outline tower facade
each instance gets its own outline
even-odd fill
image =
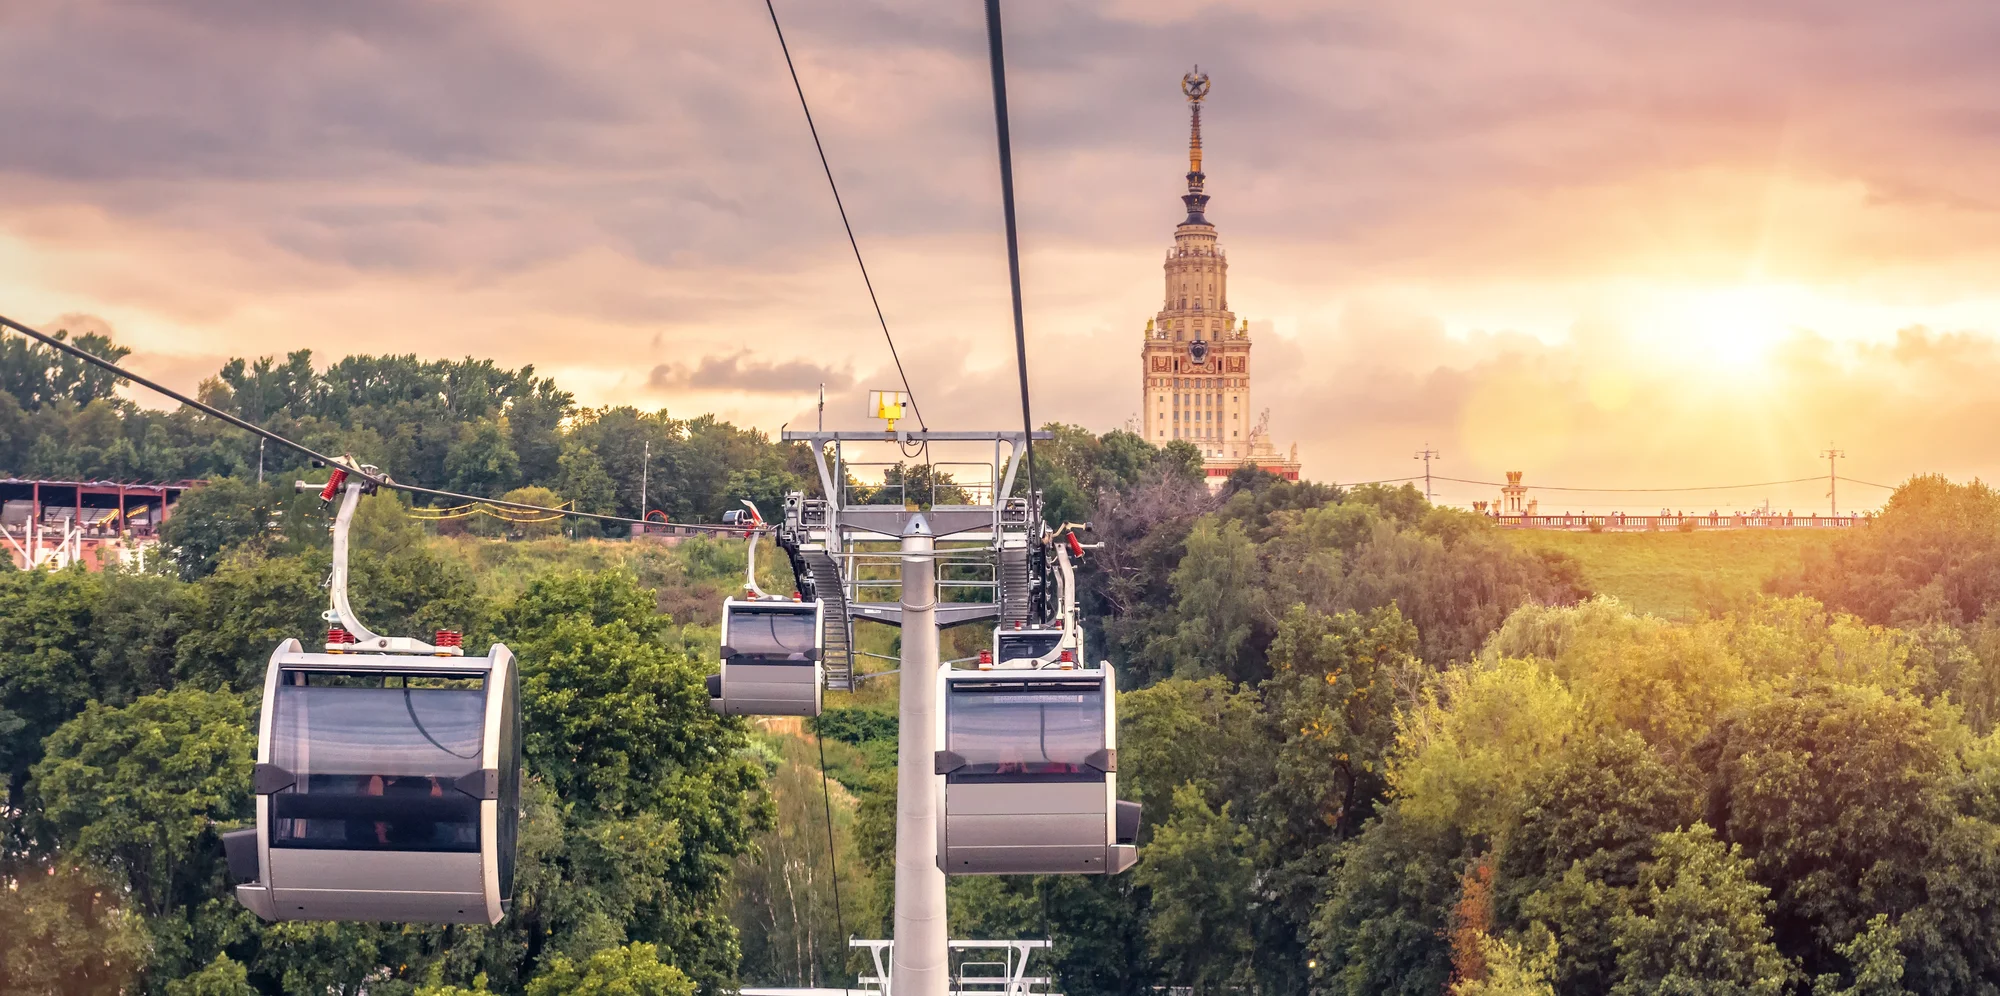
[[[1164,262],[1164,297],[1161,309],[1147,322],[1142,349],[1142,405],[1146,438],[1160,447],[1180,438],[1200,447],[1211,481],[1221,479],[1245,462],[1272,463],[1270,470],[1297,479],[1297,461],[1279,457],[1253,424],[1251,346],[1247,320],[1239,320],[1228,304],[1228,259],[1219,244],[1215,227],[1204,217],[1208,199],[1202,167],[1201,110],[1210,88],[1209,78],[1197,68],[1180,82],[1191,113],[1187,193],[1181,197],[1186,210]]]

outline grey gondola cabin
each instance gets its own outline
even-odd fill
[[[1061,661],[1056,666],[944,671],[939,677],[939,735],[935,771],[940,810],[938,864],[946,874],[1119,873],[1135,864],[1139,805],[1116,799],[1115,682],[1111,668],[1078,669]]]
[[[496,924],[511,905],[519,808],[521,748],[516,670],[508,648],[494,644],[484,658],[414,654],[305,652],[297,640],[286,640],[269,659],[255,775],[257,826],[224,836],[239,901],[264,920],[336,920]]]
[[[786,599],[725,600],[721,636],[721,672],[707,678],[712,710],[727,715],[818,716],[823,704],[823,607],[819,601],[797,601]]]

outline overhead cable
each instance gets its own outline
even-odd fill
[[[1898,490],[1900,486],[1892,485],[1887,485],[1855,479],[1839,475],[1838,480],[1844,482],[1889,490]]]
[[[837,933],[844,942],[846,938],[838,878],[839,874],[838,856],[831,803],[830,778],[828,772],[824,744],[825,734],[823,730],[815,732],[815,740],[818,748],[820,772],[822,776],[823,798],[827,828],[830,860],[829,865]],[[844,983],[846,967],[842,960],[837,960]]]
[[[0,326],[15,331],[49,347],[93,365],[196,410],[300,454],[327,466],[340,468],[375,485],[407,493],[479,503],[495,507],[621,523],[643,523],[638,519],[516,502],[417,486],[395,480],[384,474],[364,471],[341,458],[326,454],[125,369],[59,338],[0,315]],[[742,527],[676,524],[678,528],[720,532],[740,532]]]
[[[1825,475],[1784,480],[1739,484],[1680,487],[1641,488],[1562,487],[1537,484],[1527,485],[1534,490],[1547,491],[1608,493],[1664,493],[1713,491],[1746,489],[1826,480]],[[1510,486],[1499,482],[1482,481],[1436,476],[1435,480],[1483,486],[1503,487]]]
[[[794,85],[811,135],[857,264],[912,410],[921,428],[928,430],[921,412],[867,271],[863,257],[840,195],[798,75],[783,34],[772,0],[766,0],[767,9]]]
[[[1001,18],[998,0],[986,0],[985,6],[1000,175],[1021,406],[1024,429],[1025,458],[1032,517],[1039,527],[1041,516],[1033,442],[1035,428],[1031,413],[1022,285],[1016,216]],[[1037,549],[1036,570],[1046,583],[1046,557]]]

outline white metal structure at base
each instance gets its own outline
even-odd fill
[[[1050,977],[1028,975],[1028,963],[1034,952],[1051,947],[1049,940],[948,940],[948,952],[958,956],[948,978],[947,996],[1062,996],[1049,989]],[[890,966],[893,962],[893,940],[850,939],[850,947],[869,949],[874,972],[860,976],[856,988],[818,987],[744,987],[741,996],[891,996],[892,988]]]
[[[64,525],[46,526],[30,520],[22,524],[17,532],[0,523],[0,538],[15,555],[15,565],[22,570],[32,570],[40,567],[61,570],[83,559],[83,528]]]

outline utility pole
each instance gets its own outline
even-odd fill
[[[1430,448],[1427,442],[1423,450],[1413,455],[1413,459],[1419,459],[1423,461],[1425,466],[1424,476],[1426,484],[1425,489],[1425,495],[1427,502],[1432,501],[1433,497],[1431,475],[1431,460],[1436,459],[1441,459],[1441,453]]]
[[[642,523],[647,522],[650,454],[650,438],[644,441],[644,454],[642,460],[641,513],[639,518]]]
[[[264,483],[264,471],[265,439],[260,436],[259,441],[258,474],[258,483],[261,487]]]
[[[1828,448],[1819,455],[1829,461],[1829,487],[1830,511],[1833,516],[1837,517],[1838,513],[1837,500],[1837,476],[1835,468],[1835,461],[1846,456],[1843,450],[1835,449],[1831,441]]]

